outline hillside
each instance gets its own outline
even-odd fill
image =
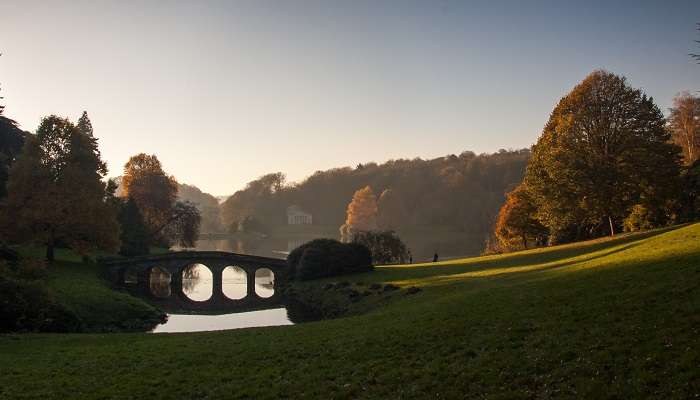
[[[700,224],[693,225],[497,256],[480,257],[433,264],[381,267],[376,272],[349,278],[354,282],[392,282],[400,286],[419,286],[424,290],[409,297],[398,291],[385,306],[363,315],[286,327],[190,334],[30,335],[0,336],[0,398],[129,398],[146,395],[150,398],[615,398],[689,398],[700,394],[700,263]]]
[[[530,154],[528,149],[519,149],[479,155],[469,151],[426,160],[420,158],[391,160],[381,164],[368,163],[316,172],[299,183],[286,183],[284,173],[270,173],[248,183],[245,189],[236,192],[221,204],[221,217],[224,228],[229,228],[251,217],[255,220],[257,229],[276,236],[288,224],[287,207],[296,205],[313,216],[313,225],[339,235],[338,229],[346,222],[348,204],[357,190],[369,185],[377,199],[377,222],[379,228],[395,230],[406,242],[416,259],[426,259],[438,251],[441,255],[460,256],[479,254],[492,231],[496,216],[505,198],[505,194],[521,183]]]

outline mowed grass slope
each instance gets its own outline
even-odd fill
[[[47,268],[48,275],[46,279],[47,286],[57,301],[72,311],[82,321],[82,329],[89,332],[136,331],[144,331],[154,326],[160,321],[162,312],[144,301],[126,293],[113,290],[107,282],[100,277],[100,268],[96,263],[83,263],[81,257],[66,249],[57,249],[56,256],[57,261]],[[21,252],[23,256],[43,259],[43,249],[31,248],[22,248]]]
[[[17,335],[0,337],[0,398],[195,398],[490,398],[693,398],[700,395],[700,223],[678,228],[538,250],[425,265],[382,267],[373,273],[349,278],[353,281],[379,281],[424,288],[412,297],[398,291],[386,305],[364,315],[292,326],[191,334]]]

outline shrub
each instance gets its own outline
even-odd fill
[[[634,232],[638,231],[647,230],[654,228],[654,217],[645,205],[637,204],[632,207],[630,214],[625,218],[624,223],[624,227],[625,231],[630,232]]]
[[[43,332],[74,332],[80,330],[81,323],[76,315],[54,300],[40,281],[30,281],[4,275],[0,275],[0,332],[32,331]]]
[[[373,261],[378,264],[405,263],[409,261],[409,253],[405,245],[395,232],[390,231],[358,231],[353,233],[352,238],[352,243],[362,245],[369,249]]]
[[[363,245],[358,243],[345,244],[333,239],[316,239],[293,250],[288,256],[289,274],[289,279],[307,280],[368,271],[372,270],[372,260],[370,251]]]

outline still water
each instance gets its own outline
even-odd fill
[[[149,278],[149,296],[155,305],[168,312],[168,320],[153,329],[153,333],[207,331],[269,326],[292,325],[286,308],[278,304],[268,309],[244,312],[228,312],[220,307],[209,309],[206,305],[213,295],[214,287],[214,277],[211,270],[203,264],[192,264],[183,271],[181,279],[182,285],[182,292],[196,307],[197,311],[189,310],[185,313],[176,311],[183,305],[173,293],[171,285],[173,278],[166,270],[157,267],[152,269]],[[274,274],[269,268],[259,268],[254,273],[254,297],[249,293],[248,276],[242,268],[235,266],[228,266],[221,272],[222,291],[227,300],[239,301],[255,299],[268,299],[275,295]],[[167,309],[176,310],[169,313]]]
[[[199,315],[169,314],[167,322],[156,327],[152,332],[159,333],[210,331],[234,329],[253,327],[292,325],[293,324],[288,318],[286,308],[276,308],[274,309],[218,315]]]

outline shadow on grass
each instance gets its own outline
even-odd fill
[[[565,267],[575,264],[589,261],[627,250],[652,237],[680,228],[681,225],[637,234],[626,235],[616,238],[605,238],[586,242],[563,245],[551,248],[542,248],[510,254],[480,257],[425,265],[410,265],[383,267],[378,267],[373,274],[373,279],[385,281],[409,281],[424,278],[444,279],[451,275],[491,276],[538,270],[547,270]],[[488,272],[495,269],[499,271]],[[561,264],[556,262],[562,260]],[[602,252],[607,249],[612,250]]]
[[[420,286],[438,286],[450,284],[460,281],[465,281],[471,278],[479,278],[480,280],[499,277],[499,278],[506,277],[516,279],[521,279],[522,274],[538,272],[545,272],[569,267],[573,265],[586,263],[618,253],[623,252],[642,244],[641,243],[631,243],[605,251],[598,251],[586,256],[581,256],[560,261],[542,262],[518,266],[511,265],[487,268],[481,268],[459,273],[453,273],[434,275],[423,277],[410,276],[406,279],[395,281],[398,285],[407,286],[413,285]]]

